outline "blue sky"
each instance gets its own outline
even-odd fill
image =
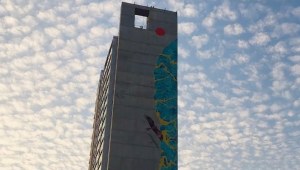
[[[296,0],[227,1],[215,0],[206,1],[178,0],[155,1],[135,0],[135,3],[178,11],[179,32],[179,170],[197,170],[201,169],[224,170],[242,169],[247,170],[281,170],[300,169],[300,6],[300,2]],[[49,1],[31,0],[0,0],[0,154],[0,169],[38,169],[86,169],[88,165],[95,97],[100,73],[113,35],[117,35],[121,1],[71,0],[62,1],[58,0]]]

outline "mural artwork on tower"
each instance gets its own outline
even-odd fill
[[[154,71],[155,89],[155,95],[154,95],[156,115],[159,121],[159,127],[156,127],[150,119],[152,118],[146,118],[150,126],[152,123],[151,129],[155,132],[156,136],[160,139],[160,146],[161,154],[160,159],[159,170],[177,170],[177,164],[178,160],[177,155],[177,40],[175,40],[166,47],[158,57],[156,62],[156,66]]]

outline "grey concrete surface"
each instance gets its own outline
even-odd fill
[[[109,76],[109,89],[107,109],[107,113],[105,121],[104,144],[102,163],[101,170],[157,170],[159,165],[160,157],[160,140],[157,135],[150,129],[149,123],[146,119],[145,114],[153,119],[155,125],[159,127],[159,122],[155,110],[155,105],[154,96],[155,92],[154,83],[154,71],[158,57],[169,43],[177,39],[177,13],[155,8],[142,6],[134,4],[122,3],[118,39],[113,44],[113,54],[112,71]],[[134,27],[136,10],[141,11],[148,10],[149,14],[147,17],[147,28],[143,29]],[[161,36],[157,35],[155,30],[162,27],[165,31],[165,35]]]

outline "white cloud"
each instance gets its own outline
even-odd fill
[[[60,36],[60,34],[61,34],[59,30],[54,27],[48,27],[50,28],[45,28],[45,34],[48,35],[53,38]]]
[[[209,28],[213,26],[216,20],[226,20],[235,21],[237,19],[237,15],[236,12],[231,10],[230,8],[230,4],[227,2],[225,2],[219,6],[212,11],[208,16],[203,19],[202,24],[204,26]]]
[[[113,27],[111,28],[105,28],[97,26],[96,27],[92,27],[90,30],[91,35],[89,36],[93,37],[106,36],[117,35],[118,31],[119,30]]]
[[[200,47],[201,49],[203,45],[207,44],[207,43],[209,40],[209,38],[207,34],[203,34],[203,35],[192,36],[192,38],[189,43],[193,46],[194,46],[200,49]]]
[[[79,14],[82,16],[90,16],[100,18],[104,17],[108,15],[112,15],[111,11],[119,11],[119,3],[113,3],[109,1],[104,1],[100,3],[94,2],[88,3],[79,7]],[[139,3],[138,1],[135,3]]]
[[[244,54],[236,54],[234,58],[238,65],[239,64],[243,64],[249,62],[249,56],[248,56]]]
[[[88,44],[89,41],[90,43],[90,40],[87,34],[85,33],[80,33],[82,34],[78,35],[76,39],[77,43],[83,47],[87,46],[85,45]]]
[[[13,27],[17,25],[18,25],[19,22],[18,19],[15,18],[10,16],[4,16],[6,17],[2,18],[2,22],[3,26],[9,27]]]
[[[295,107],[299,107],[300,105],[300,99],[299,99],[295,101],[294,100],[293,105]]]
[[[15,27],[14,27],[8,30],[8,33],[10,33],[16,36],[21,36],[22,34],[26,34],[30,32],[31,30],[31,28],[27,26],[17,26]]]
[[[237,14],[235,12],[230,9],[230,4],[227,2],[225,2],[217,8],[214,14],[215,14],[216,18],[221,19],[228,19],[232,21],[236,20],[237,18]]]
[[[227,97],[224,93],[217,91],[212,91],[212,94],[216,99],[221,101],[222,103],[226,101],[224,100],[227,100]]]
[[[265,45],[271,40],[269,36],[267,35],[269,34],[263,33],[256,33],[249,41],[249,43],[253,45],[257,45],[262,46],[260,45]]]
[[[249,62],[249,56],[248,56],[244,54],[234,54],[232,58],[228,58],[224,59],[218,61],[217,66],[220,69],[224,68],[229,69],[233,67],[231,66],[235,66],[244,64]]]
[[[178,105],[180,109],[183,109],[186,105],[185,101],[181,98],[179,96],[178,101]]]
[[[252,109],[256,112],[261,113],[267,110],[268,107],[266,105],[260,104],[261,105],[256,105],[254,109]]]
[[[298,17],[300,17],[300,7],[297,7],[292,10],[292,14]]]
[[[294,62],[300,62],[300,55],[295,55],[290,57],[289,56],[289,60],[293,61]]]
[[[80,99],[76,99],[76,106],[79,106],[79,108],[83,108],[89,104],[94,103],[92,102],[87,98],[78,98]]]
[[[179,63],[179,102],[179,169],[197,170],[202,169],[248,169],[254,166],[258,169],[298,169],[300,157],[294,152],[289,152],[298,148],[297,137],[300,124],[297,115],[297,110],[300,105],[297,91],[300,85],[299,47],[298,26],[294,16],[299,16],[296,8],[292,9],[284,3],[280,8],[267,7],[257,2],[244,2],[230,6],[229,1],[197,3],[190,1],[170,0],[166,2],[154,3],[156,7],[169,7],[177,10],[182,23],[179,28]],[[1,1],[0,10],[0,20],[3,26],[0,30],[0,130],[0,168],[8,169],[85,169],[88,165],[95,96],[100,70],[104,63],[112,36],[118,32],[120,1],[63,1],[55,0],[47,2],[29,1],[15,1]],[[245,42],[245,38],[222,40],[223,34],[240,35],[250,30],[254,36]],[[249,11],[237,13],[235,6],[242,6]],[[197,22],[202,23],[207,29],[197,28]],[[238,24],[243,24],[243,32],[239,33]],[[136,3],[147,4],[146,0],[137,0]],[[216,67],[221,62],[225,67]],[[255,45],[266,45],[264,49]],[[281,36],[275,38],[275,32]],[[282,161],[282,154],[287,159]],[[259,158],[261,163],[255,164]],[[292,34],[286,30],[291,29]],[[241,13],[241,18],[237,19]]]
[[[248,42],[243,40],[238,40],[237,46],[240,48],[248,48],[249,46]]]
[[[82,29],[90,26],[91,25],[92,25],[97,22],[96,21],[94,18],[90,17],[78,17],[77,19],[77,23],[78,27]]]
[[[289,39],[289,44],[291,47],[291,51],[296,52],[296,53],[300,52],[300,40],[297,36],[296,38],[293,38]]]
[[[281,63],[277,63],[273,66],[272,75],[273,79],[278,80],[284,80],[285,78],[284,70],[286,66],[285,64]]]
[[[273,112],[277,112],[282,109],[282,106],[278,104],[272,104],[270,108],[271,111]]]
[[[247,93],[249,93],[249,91],[241,88],[233,88],[232,90],[234,94],[239,95],[243,95]]]
[[[210,15],[205,18],[204,19],[202,22],[202,26],[203,25],[206,27],[212,27],[214,25],[215,21],[214,17],[212,16],[214,15]]]
[[[264,32],[265,32],[265,29],[270,27],[271,28],[275,27],[276,26],[278,21],[277,22],[277,18],[276,15],[275,15],[271,13],[267,15],[267,16],[262,19],[258,20],[255,24],[250,25],[248,30],[253,33]]]
[[[47,63],[43,65],[42,68],[47,72],[52,72],[56,69],[58,68],[58,63]]]
[[[32,2],[26,3],[19,1],[7,1],[0,4],[0,14],[3,10],[12,14],[0,16],[3,26],[0,30],[0,58],[1,62],[0,71],[0,88],[1,94],[0,117],[3,121],[0,126],[0,136],[2,149],[0,159],[0,167],[7,169],[83,169],[87,167],[89,156],[93,108],[95,90],[94,85],[98,83],[99,73],[100,52],[105,45],[105,53],[108,49],[107,42],[102,43],[92,36],[97,32],[93,28],[106,23],[100,22],[99,16],[88,17],[93,21],[83,25],[85,29],[78,28],[76,19],[70,20],[69,16],[76,15],[80,6],[74,3],[70,6],[71,2],[59,3],[53,1],[36,5]],[[106,37],[110,36],[116,29],[117,23],[104,32]],[[85,35],[86,40],[84,45],[77,42],[85,38],[78,38],[81,34]],[[41,161],[40,157],[50,158]],[[102,34],[96,38],[102,39]],[[71,162],[79,162],[74,164]]]
[[[279,25],[276,25],[274,30],[272,34],[275,37],[279,37],[283,35],[291,35],[296,34],[298,33],[300,29],[300,25],[295,23],[283,23]]]
[[[193,17],[197,16],[198,12],[196,6],[192,4],[186,4],[183,9],[181,13],[183,16],[188,17]]]
[[[210,50],[197,50],[197,53],[196,53],[199,58],[204,59],[209,59],[217,55],[217,51],[214,49]]]
[[[228,35],[238,35],[244,32],[244,31],[243,27],[239,24],[231,24],[233,25],[228,25],[224,27],[224,33]]]
[[[186,74],[183,76],[183,80],[190,81],[190,82],[194,82],[198,80],[201,80],[202,82],[206,81],[206,75],[204,73],[198,72],[200,73],[190,73]]]
[[[167,3],[168,1],[168,6],[172,7],[171,8],[172,10],[172,8],[176,11],[178,11],[179,16],[191,18],[192,17],[196,17],[198,13],[197,6],[196,4],[185,3],[184,1],[178,0],[168,0]]]
[[[75,25],[60,24],[55,27],[61,32],[61,33],[64,37],[71,38],[75,37],[77,35],[78,27],[73,26]]]
[[[54,49],[64,48],[62,47],[65,45],[65,41],[63,39],[57,38],[59,39],[53,39],[50,44],[50,46]]]
[[[56,14],[54,10],[52,9],[48,9],[50,10],[43,11],[39,11],[37,15],[37,18],[44,22],[56,22],[57,20],[58,19]]]
[[[294,65],[290,68],[291,72],[295,75],[300,75],[300,64],[295,64],[297,65]]]
[[[279,42],[275,44],[275,45],[268,48],[268,51],[274,54],[275,55],[283,55],[287,53],[288,51],[286,47],[286,44],[283,42]]]
[[[195,23],[189,22],[185,22],[183,23],[179,23],[178,25],[179,29],[178,27],[179,31],[178,29],[179,34],[185,34],[189,35],[193,33],[196,29],[197,27]]]
[[[187,58],[191,55],[190,54],[189,50],[179,46],[178,49],[178,53],[179,57],[186,58]]]
[[[276,80],[272,82],[272,90],[275,90],[273,91],[278,92],[284,90],[287,86],[288,85],[287,82],[283,81]]]

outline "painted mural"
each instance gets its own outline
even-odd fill
[[[158,57],[155,68],[154,72],[155,86],[156,91],[154,96],[155,102],[156,115],[159,121],[160,126],[156,127],[150,117],[146,118],[151,128],[160,140],[160,144],[161,154],[160,161],[159,170],[177,170],[177,164],[178,160],[177,155],[177,40],[175,40],[166,47],[163,51]]]

